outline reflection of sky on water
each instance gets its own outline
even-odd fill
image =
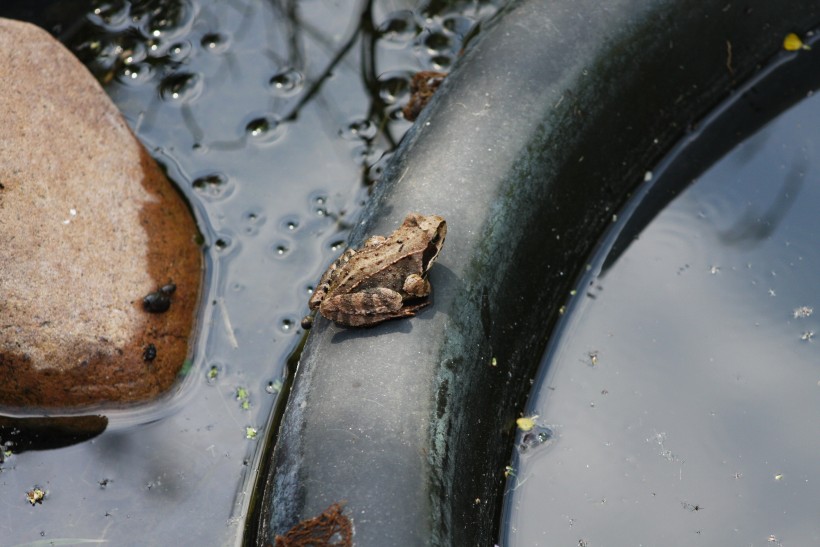
[[[514,462],[517,476],[509,482],[505,545],[807,545],[820,543],[820,297],[817,287],[820,268],[820,133],[812,120],[820,119],[820,99],[812,98],[789,110],[714,166],[654,220],[604,277],[587,277],[577,301],[571,306],[536,386],[528,411],[554,430],[558,439],[542,450],[531,450]],[[794,317],[795,308],[810,306],[817,311],[809,317]],[[817,332],[816,340],[802,340]]]

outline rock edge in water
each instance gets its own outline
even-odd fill
[[[72,408],[148,400],[169,389],[188,355],[201,281],[202,255],[195,241],[198,230],[185,203],[130,130],[115,106],[84,66],[48,33],[30,24],[0,19],[0,74],[4,83],[0,96],[0,130],[4,136],[0,141],[0,408]],[[168,312],[150,313],[143,309],[143,298],[172,282],[176,285]]]

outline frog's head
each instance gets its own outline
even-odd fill
[[[444,243],[447,231],[447,225],[445,219],[436,215],[425,216],[418,213],[409,213],[405,219],[403,224],[407,227],[415,230],[422,236],[425,247],[423,251],[422,260],[422,271],[425,272],[430,268],[436,259]]]

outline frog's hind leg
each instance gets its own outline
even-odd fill
[[[429,302],[424,302],[410,306],[406,306],[395,312],[384,314],[369,314],[353,316],[346,316],[344,325],[357,327],[370,327],[389,320],[405,318],[414,316],[419,309],[429,304]]]
[[[356,326],[372,323],[372,318],[384,315],[391,316],[401,312],[402,304],[402,297],[398,292],[385,288],[374,288],[358,292],[333,296],[322,301],[320,311],[325,317],[341,324]]]
[[[320,312],[329,319],[343,325],[352,326],[370,326],[390,319],[414,316],[416,311],[429,302],[423,302],[408,306],[404,305],[401,295],[397,292],[386,288],[375,288],[349,294],[338,295],[323,301],[320,308]]]

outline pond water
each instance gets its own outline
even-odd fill
[[[537,426],[530,433],[519,432],[519,444],[509,470],[502,537],[503,546],[572,545],[812,545],[820,543],[820,488],[820,344],[820,301],[818,294],[820,214],[820,96],[810,96],[743,141],[705,172],[647,225],[617,258],[609,255],[615,236],[628,220],[628,213],[622,214],[583,278],[549,346],[526,411]]]
[[[399,0],[347,1],[207,0],[55,2],[3,2],[0,15],[32,20],[52,31],[94,72],[139,137],[189,201],[203,231],[209,270],[194,361],[186,379],[167,399],[136,412],[109,412],[109,429],[92,440],[53,450],[12,450],[0,467],[0,535],[3,545],[77,544],[107,542],[118,545],[215,545],[240,543],[265,438],[272,432],[270,417],[285,379],[287,362],[303,335],[298,321],[306,313],[308,293],[328,263],[343,250],[349,230],[387,158],[410,125],[400,114],[412,75],[419,70],[448,70],[477,24],[496,13],[501,1],[418,2]],[[47,491],[42,504],[28,504],[25,494],[36,485]]]

